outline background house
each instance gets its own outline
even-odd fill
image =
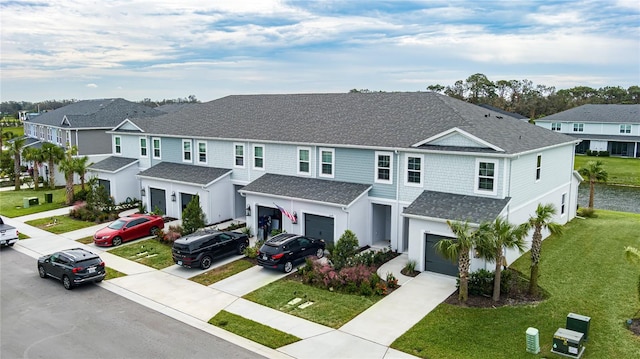
[[[183,209],[194,194],[198,194],[208,222],[213,223],[230,218],[243,218],[254,231],[263,223],[261,219],[271,217],[270,228],[317,237],[333,243],[347,228],[355,232],[361,245],[388,246],[416,260],[419,269],[451,274],[457,270],[454,264],[439,260],[431,247],[436,241],[453,235],[446,224],[447,220],[468,221],[474,225],[503,215],[515,224],[526,221],[539,203],[553,203],[559,211],[556,222],[565,223],[575,216],[579,178],[572,169],[575,139],[475,105],[435,93],[409,93],[260,95],[230,96],[153,118],[128,118],[109,132],[113,138],[112,156],[125,159],[121,168],[135,162],[139,186],[127,186],[133,195],[144,194],[143,200],[149,210],[158,207],[164,214],[180,218]],[[130,174],[112,169],[107,180],[117,183]],[[488,266],[482,260],[473,259],[473,268]],[[105,181],[105,171],[94,171],[95,175]],[[520,254],[508,253],[510,262]]]
[[[608,151],[611,156],[640,157],[640,105],[634,104],[623,105],[619,104],[587,104],[535,120],[536,124],[547,129],[572,136],[583,141],[576,148],[576,153],[584,153],[588,150],[595,151]]]

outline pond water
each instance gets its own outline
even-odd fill
[[[625,212],[640,213],[640,187],[615,186],[595,183],[594,208],[601,209]],[[578,205],[581,207],[587,207],[589,198],[589,182],[584,182],[580,184],[578,192]]]

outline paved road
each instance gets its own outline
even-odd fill
[[[35,260],[10,248],[5,247],[0,249],[0,354],[1,359],[26,358],[71,359],[100,358],[263,358],[256,354],[128,300],[92,284],[76,288],[71,291],[66,291],[58,280],[42,279],[37,275]]]

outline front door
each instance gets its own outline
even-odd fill
[[[151,207],[149,208],[149,212],[157,213],[161,213],[162,215],[166,214],[166,194],[165,190],[161,189],[154,188],[150,188],[151,203]]]

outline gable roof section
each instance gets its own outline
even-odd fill
[[[428,218],[447,220],[466,221],[477,224],[487,221],[493,221],[500,215],[512,198],[498,199],[430,191],[423,191],[417,199],[408,207],[404,210],[404,214]]]
[[[113,131],[128,132],[145,132],[129,119],[125,119],[113,129]]]
[[[145,178],[170,182],[177,182],[192,185],[198,185],[206,187],[222,178],[231,174],[232,170],[228,169],[211,167],[182,164],[167,162],[161,162],[138,174],[137,178]]]
[[[29,118],[29,123],[40,124],[55,127],[78,129],[111,129],[127,118],[134,117],[154,117],[165,113],[140,104],[131,102],[123,99],[118,98],[116,99],[86,100],[73,103],[57,109],[43,113],[38,116],[33,118]]]
[[[138,163],[138,159],[123,157],[115,156],[111,156],[93,164],[87,168],[88,170],[101,172],[116,173],[134,164]]]
[[[265,174],[238,191],[244,193],[253,193],[261,195],[266,195],[289,199],[300,200],[329,204],[342,207],[348,207],[355,201],[368,193],[372,186],[367,184],[361,184],[328,180],[271,174]]]
[[[415,144],[456,128],[474,137],[503,150],[505,154],[514,154],[562,144],[575,143],[573,138],[492,111],[469,103],[432,92],[398,93],[368,93],[265,95],[242,95],[230,96],[205,103],[187,106],[183,110],[150,119],[132,119],[143,131],[152,135],[285,143],[391,149],[412,149]],[[431,146],[433,150],[439,150],[443,147]]]
[[[618,104],[587,104],[535,120],[539,122],[564,122],[585,123],[589,122],[598,123],[625,123],[640,124],[640,104],[630,104],[626,105]]]
[[[450,129],[418,143],[413,145],[413,147],[420,147],[424,145],[460,147],[471,148],[489,148],[498,152],[504,152],[504,150],[496,146],[466,132],[456,127],[451,129]]]

